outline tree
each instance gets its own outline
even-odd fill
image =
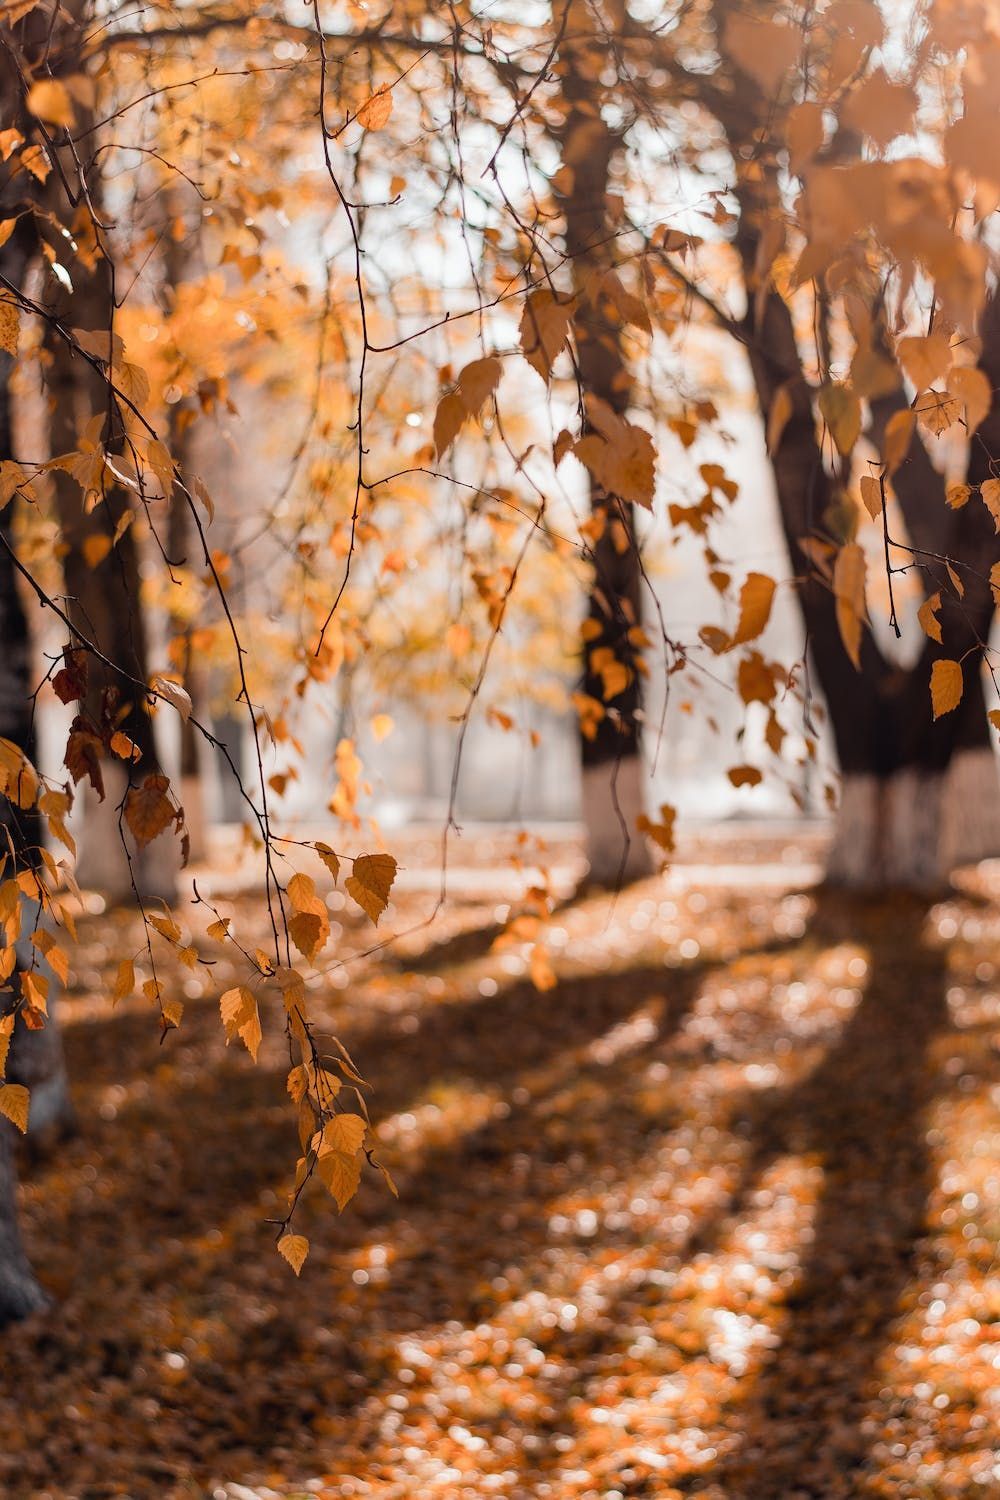
[[[4,558],[59,630],[60,659],[33,685],[20,655],[13,705],[58,698],[75,709],[60,775],[34,767],[29,712],[18,714],[3,761],[7,801],[48,833],[14,856],[4,964],[23,966],[0,1020],[43,1032],[45,991],[16,945],[29,935],[52,962],[44,925],[73,922],[66,813],[81,787],[113,813],[105,845],[129,853],[120,882],[144,898],[187,852],[184,812],[154,735],[154,715],[176,716],[189,770],[195,737],[226,757],[192,681],[196,641],[156,669],[156,637],[191,622],[252,742],[252,780],[230,763],[258,848],[272,929],[270,950],[248,947],[208,903],[144,911],[145,949],[122,957],[116,994],[145,993],[165,1034],[183,1023],[183,1003],[156,976],[162,944],[200,967],[193,926],[239,961],[241,980],[219,997],[225,1034],[255,1055],[270,1013],[287,1032],[302,1149],[279,1245],[298,1271],[306,1249],[291,1225],[296,1202],[315,1178],[344,1206],[372,1153],[354,1063],[319,1038],[306,986],[333,934],[317,879],[336,879],[373,922],[387,909],[396,867],[388,849],[351,853],[282,833],[274,808],[294,772],[295,710],[338,677],[346,707],[365,673],[447,683],[458,726],[450,827],[466,729],[478,711],[519,733],[496,682],[563,658],[562,686],[579,719],[593,875],[611,881],[647,868],[643,835],[669,854],[675,812],[641,809],[642,678],[657,657],[668,681],[724,671],[749,712],[764,714],[770,773],[780,772],[792,726],[815,754],[813,666],[825,696],[845,778],[844,825],[831,872],[924,882],[942,872],[951,825],[942,783],[987,762],[981,667],[995,605],[999,353],[986,213],[992,206],[988,77],[996,43],[971,37],[962,7],[920,7],[907,78],[890,76],[882,41],[899,18],[851,0],[810,9],[719,1],[659,15],[621,0],[564,0],[530,22],[412,4],[373,11],[313,3],[295,20],[280,6],[227,5],[106,15],[82,1],[21,0],[3,13],[0,346],[44,401],[30,444],[10,433],[10,371],[0,499],[58,536],[59,567],[41,564],[5,532]],[[711,325],[747,360],[768,442],[793,578],[758,573],[745,535],[726,559],[715,543],[739,480],[697,446],[717,431],[720,412],[686,369],[664,379],[671,352]],[[695,537],[724,618],[676,641],[649,609],[641,514],[656,503],[659,483],[684,475],[664,507],[674,534]],[[893,627],[905,574],[922,580],[920,661],[904,672],[870,629],[868,586],[881,567]],[[336,734],[330,808],[352,841],[362,836],[363,765],[347,732]],[[801,602],[807,640],[793,661],[770,660],[762,643],[777,587],[790,580]],[[961,485],[940,479],[926,433],[956,431],[970,445]],[[178,256],[164,187],[190,190],[198,259]],[[235,372],[250,414],[241,454],[223,446]],[[918,127],[942,154],[902,155],[898,144]],[[744,756],[729,778],[750,790],[766,773]],[[262,484],[267,440],[282,457],[280,486]],[[11,1072],[0,1096],[23,1124],[22,1096]],[[663,210],[669,164],[686,197]],[[24,895],[40,908],[35,935],[22,931]],[[18,588],[0,583],[15,636]],[[224,497],[195,473],[204,452]],[[311,267],[298,274],[292,252],[308,241]],[[251,553],[255,586],[233,587]],[[291,437],[283,403],[306,412]]]

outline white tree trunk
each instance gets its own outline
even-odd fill
[[[654,867],[647,839],[636,829],[637,818],[645,811],[644,788],[647,778],[640,757],[629,756],[597,766],[583,768],[582,805],[590,879],[600,885],[613,886],[643,878],[653,873]]]
[[[833,884],[861,889],[892,887],[931,891],[945,885],[957,866],[1000,855],[1000,782],[995,755],[985,748],[958,752],[944,774],[905,769],[883,780],[871,775],[849,775],[843,779],[837,823],[827,862],[827,879]]]
[[[101,761],[106,794],[103,801],[99,800],[88,780],[82,786],[82,827],[78,843],[76,876],[81,887],[99,892],[113,905],[135,901],[134,882],[142,901],[164,900],[171,903],[176,897],[180,858],[178,841],[169,829],[140,850],[119,812],[128,784],[125,769],[115,762]]]

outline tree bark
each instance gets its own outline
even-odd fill
[[[34,745],[31,706],[30,649],[28,623],[18,589],[6,514],[0,534],[0,732],[33,759]],[[18,1222],[13,1126],[0,1118],[0,1325],[45,1306],[46,1300],[31,1271],[21,1243]],[[37,812],[18,809],[6,798],[0,797],[0,829],[4,854],[19,866],[36,864],[42,828]],[[13,361],[7,353],[0,353],[0,461],[13,457],[12,402],[10,384]],[[0,270],[13,285],[21,286],[28,258],[22,234],[16,233],[0,251]],[[7,1074],[10,1081],[18,1081],[18,1060],[27,1064],[40,1061],[19,1025],[9,1054]],[[66,1103],[65,1074],[60,1058],[49,1058],[56,1094]],[[0,992],[0,1014],[9,1015],[13,1006],[13,981]]]
[[[644,809],[645,775],[641,754],[640,729],[642,714],[640,651],[634,641],[634,630],[641,625],[642,573],[632,505],[612,497],[590,480],[591,517],[597,524],[592,553],[593,570],[583,640],[583,693],[605,705],[605,715],[588,734],[581,730],[582,808],[591,881],[612,886],[649,875],[654,870],[648,844],[635,825]],[[596,289],[601,275],[612,267],[607,247],[612,238],[607,203],[611,165],[621,142],[600,115],[597,76],[585,64],[585,42],[575,40],[560,60],[566,115],[560,134],[563,163],[571,177],[559,200],[565,216],[565,242],[578,299],[574,321],[583,431],[587,430],[585,398],[598,397],[620,417],[627,412],[632,386],[623,350],[619,323],[608,312]],[[601,673],[593,669],[593,652],[608,647],[629,675],[625,690],[607,700]]]

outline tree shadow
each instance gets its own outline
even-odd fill
[[[925,1120],[938,1086],[929,1050],[949,1027],[945,955],[921,941],[929,907],[914,897],[864,903],[827,892],[822,895],[813,925],[814,934],[864,943],[871,955],[867,986],[840,1039],[804,1082],[756,1102],[745,1123],[753,1145],[742,1185],[736,1190],[726,1218],[737,1219],[766,1168],[784,1153],[813,1153],[823,1165],[823,1183],[805,1266],[787,1305],[787,1322],[780,1345],[765,1366],[739,1419],[737,1444],[710,1477],[731,1500],[789,1500],[793,1496],[854,1496],[870,1445],[863,1429],[879,1361],[913,1271],[933,1181]],[[693,1254],[717,1237],[719,1225],[705,1227],[692,1243]]]
[[[822,1185],[800,1277],[786,1302],[781,1339],[716,1442],[723,1455],[707,1470],[670,1481],[682,1491],[741,1500],[849,1500],[860,1493],[870,1444],[863,1425],[877,1396],[877,1367],[913,1275],[934,1177],[926,1137],[926,1115],[940,1085],[930,1053],[935,1040],[949,1031],[945,955],[921,943],[928,903],[903,897],[876,902],[821,891],[808,937],[830,944],[847,940],[865,945],[871,955],[867,986],[838,1039],[809,1074],[785,1088],[747,1094],[736,1112],[737,1128],[750,1145],[737,1180],[719,1209],[701,1220],[680,1252],[682,1261],[717,1252],[728,1233],[746,1219],[768,1171],[784,1156],[809,1156],[822,1166]],[[612,1334],[587,1344],[587,1360],[601,1363],[621,1347]],[[562,1461],[548,1445],[533,1467],[548,1473]],[[628,1494],[654,1495],[659,1481],[651,1477],[634,1481]],[[613,1329],[617,1320],[613,1308],[603,1321]]]

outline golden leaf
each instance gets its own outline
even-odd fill
[[[942,643],[942,634],[940,622],[937,617],[937,613],[941,606],[941,595],[939,591],[926,599],[918,609],[918,621],[926,635],[937,643]]]
[[[860,433],[861,425],[861,404],[856,394],[840,384],[828,383],[821,388],[818,400],[819,408],[839,452],[845,456],[851,453]]]
[[[227,1043],[237,1036],[241,1039],[256,1063],[262,1036],[256,997],[245,985],[225,992],[220,998],[220,1012],[227,1035]]]
[[[989,413],[993,398],[993,392],[988,378],[981,369],[974,367],[962,367],[952,370],[948,378],[948,393],[961,401],[965,407],[967,432],[970,437]]]
[[[546,992],[556,988],[558,980],[550,960],[548,949],[543,944],[537,943],[532,946],[529,958],[529,977],[536,990],[540,992]]]
[[[891,476],[899,467],[907,455],[916,428],[916,419],[914,413],[908,409],[894,413],[886,424],[882,445],[882,458],[887,474]]]
[[[23,1135],[27,1130],[30,1098],[28,1089],[22,1085],[12,1084],[0,1084],[0,1114],[7,1118]]]
[[[860,492],[863,504],[873,520],[877,520],[883,510],[882,486],[879,479],[871,475],[863,475],[860,480]]]
[[[344,1208],[356,1192],[360,1183],[361,1171],[360,1160],[357,1155],[350,1155],[339,1151],[331,1150],[317,1160],[317,1174],[334,1198],[340,1209]]]
[[[930,687],[933,715],[935,720],[956,709],[962,698],[964,683],[962,668],[959,662],[948,659],[939,659],[933,663],[931,675]]]
[[[72,128],[75,117],[72,101],[64,84],[56,79],[41,79],[33,84],[27,95],[26,104],[29,111],[37,118],[47,123],[67,128]]]
[[[309,1252],[309,1240],[305,1236],[289,1233],[285,1233],[277,1242],[278,1253],[287,1261],[298,1277]]]
[[[366,1121],[360,1116],[352,1113],[335,1114],[324,1126],[318,1148],[318,1153],[321,1157],[330,1151],[338,1151],[349,1154],[356,1153],[363,1143],[367,1129]]]
[[[948,506],[953,509],[960,509],[967,503],[972,494],[972,487],[962,483],[953,483],[947,487],[945,499]]]
[[[345,890],[376,924],[387,907],[390,893],[397,871],[397,861],[387,853],[356,856],[353,866],[353,873],[345,882]]]
[[[865,588],[866,566],[864,552],[857,543],[848,543],[840,549],[834,566],[833,585],[836,602],[836,618],[844,646],[856,669],[860,670],[860,650],[863,624],[866,614],[866,592]]]
[[[0,351],[5,352],[13,356],[17,356],[20,324],[19,311],[15,302],[6,295],[0,295]]]
[[[336,883],[339,876],[340,868],[340,861],[335,851],[323,842],[319,841],[314,846],[322,861]]]
[[[980,488],[981,497],[993,518],[996,530],[1000,533],[1000,479],[991,479],[983,482]]]
[[[367,130],[380,130],[387,124],[393,109],[393,95],[388,85],[382,84],[364,103],[357,112],[357,120]]]
[[[951,351],[948,335],[941,333],[934,333],[921,337],[906,337],[899,340],[897,346],[897,355],[905,373],[919,394],[947,373],[951,362]]]
[[[120,962],[112,994],[112,999],[115,1004],[133,993],[135,986],[135,974],[133,961],[129,959],[124,959]]]

